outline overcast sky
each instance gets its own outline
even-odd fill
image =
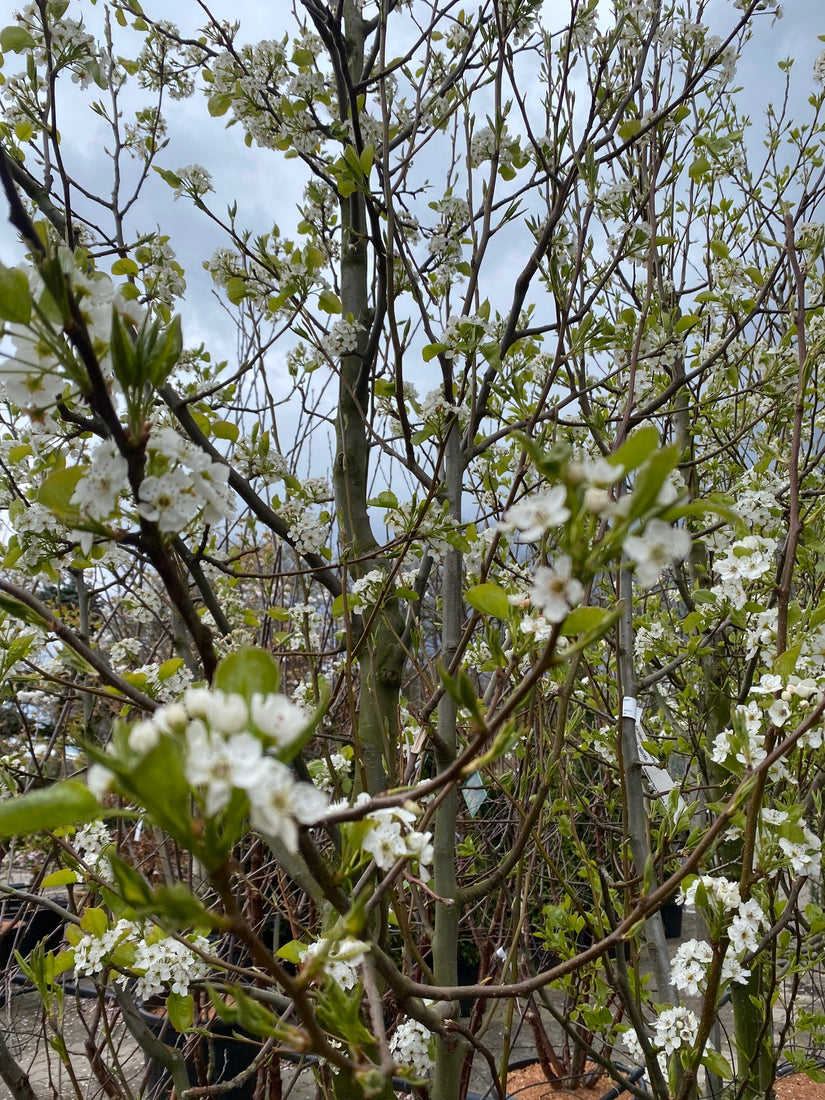
[[[240,126],[225,128],[225,119],[210,119],[200,92],[187,101],[166,103],[170,142],[157,161],[162,167],[174,169],[193,162],[204,164],[213,177],[217,195],[209,196],[215,210],[223,216],[228,202],[238,198],[238,223],[260,233],[277,221],[286,233],[295,222],[295,204],[300,198],[305,176],[299,167],[275,152],[245,147]],[[753,38],[739,62],[737,83],[742,85],[742,104],[755,122],[749,141],[759,143],[764,109],[769,100],[781,100],[785,87],[776,62],[793,57],[791,111],[801,117],[807,109],[813,60],[825,46],[816,36],[825,33],[825,0],[786,0],[784,19],[775,22],[769,17],[758,18]],[[148,233],[158,228],[171,234],[179,259],[186,269],[189,288],[183,313],[187,343],[206,339],[220,358],[234,356],[231,322],[225,319],[211,293],[211,281],[200,266],[221,241],[221,236],[185,199],[173,204],[170,188],[153,175],[138,206],[133,228]],[[109,172],[103,149],[109,136],[103,123],[88,112],[88,94],[72,87],[61,114],[64,155],[74,174],[89,186],[104,189]],[[290,24],[287,5],[249,0],[219,0],[211,6],[217,16],[241,22],[240,42],[281,35]],[[177,0],[173,15],[185,33],[195,31],[202,11],[193,0]],[[91,31],[101,26],[102,8],[88,0],[74,0],[67,13],[75,17],[81,12]],[[720,29],[735,16],[731,0],[712,0],[708,17]],[[0,231],[0,255],[8,263],[20,258],[10,230],[4,223]],[[137,54],[139,38],[114,28],[120,36],[117,52]],[[150,16],[167,17],[170,4],[144,0],[144,9]],[[9,22],[17,5],[1,0],[2,26]],[[22,68],[22,58],[8,54],[4,70],[7,74]],[[555,0],[550,0],[547,11],[559,10]]]

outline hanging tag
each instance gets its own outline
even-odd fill
[[[467,777],[462,787],[462,792],[468,811],[473,818],[477,816],[483,803],[487,800],[488,796],[481,773],[478,770]]]

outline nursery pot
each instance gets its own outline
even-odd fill
[[[25,900],[7,895],[0,904],[0,968],[6,969],[17,951],[25,958],[42,941],[47,950],[57,947],[62,939],[63,921],[59,914],[50,909]],[[62,897],[55,899],[58,904],[65,905],[68,899]],[[13,884],[17,889],[24,890],[29,888],[24,884]]]
[[[176,1031],[168,1020],[162,1001],[144,1003],[139,1007],[140,1017],[155,1036],[168,1046],[183,1049],[189,1085],[219,1084],[230,1080],[248,1069],[260,1051],[260,1040],[243,1038],[237,1028],[213,1018],[208,1024],[208,1035],[187,1035]],[[167,1091],[172,1081],[163,1066],[147,1059],[145,1074],[146,1085],[144,1095],[147,1100],[156,1100]],[[255,1088],[254,1075],[235,1087],[221,1092],[221,1100],[248,1100]]]
[[[665,937],[671,940],[681,938],[683,919],[683,905],[677,902],[666,902],[661,909],[661,916],[664,929]]]

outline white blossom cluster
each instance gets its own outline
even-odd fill
[[[78,21],[64,14],[57,20],[50,20],[49,50],[53,72],[66,68],[71,72],[72,81],[85,89],[93,78],[93,64],[99,59],[94,37],[85,30],[82,20]],[[47,65],[47,47],[41,15],[37,3],[29,2],[15,15],[16,21],[30,33],[35,43],[32,53],[35,63],[42,68]]]
[[[350,762],[341,752],[329,753],[329,758],[313,762],[315,766],[310,770],[316,786],[324,793],[331,796],[336,792],[336,780],[339,784],[343,780],[349,780]]]
[[[205,523],[214,524],[234,515],[234,498],[228,484],[229,467],[225,464],[213,461],[209,455],[168,426],[152,431],[147,446],[150,473],[140,483],[137,511],[144,519],[157,523],[162,532],[177,533],[199,515]],[[117,510],[121,493],[127,485],[127,463],[112,441],[101,441],[91,455],[90,464],[76,485],[71,501],[84,515],[97,522],[107,522]]]
[[[356,351],[359,333],[363,330],[363,326],[350,317],[338,320],[321,340],[321,347],[327,357],[333,360]]]
[[[85,371],[65,337],[42,318],[35,315],[29,324],[5,323],[2,330],[14,349],[13,354],[2,352],[3,362],[0,375],[8,400],[22,409],[47,409],[67,394],[77,389],[77,379],[85,376]],[[135,300],[126,297],[106,274],[81,272],[75,267],[72,255],[67,251],[60,251],[61,264],[71,278],[72,288],[88,330],[92,345],[104,374],[111,376],[109,348],[113,308],[130,324],[138,328],[144,317],[144,310]],[[39,298],[45,288],[34,268],[19,267],[26,275],[33,298]]]
[[[364,818],[371,826],[361,843],[361,848],[371,856],[380,869],[389,870],[398,859],[408,859],[417,863],[419,876],[425,882],[431,877],[429,868],[434,856],[431,831],[419,832],[414,829],[416,814],[404,806],[373,811]],[[363,794],[358,796],[355,804],[369,801],[369,795]]]
[[[289,109],[290,89],[294,89],[311,102],[323,99],[331,82],[313,67],[301,67],[303,71],[291,73],[287,62],[287,37],[280,41],[266,40],[221,54],[211,63],[211,95],[219,101],[225,99],[250,139],[263,148],[279,148],[287,141],[299,152],[310,154],[318,150],[321,133],[314,122],[314,113],[308,110],[296,111]],[[318,57],[319,49],[317,39],[311,35],[303,35],[303,47]],[[281,112],[282,100],[288,105]]]
[[[390,1040],[390,1050],[397,1063],[412,1070],[416,1075],[424,1078],[428,1077],[434,1065],[432,1033],[422,1024],[411,1018],[407,1018],[399,1024]]]
[[[823,686],[816,678],[792,675],[786,679],[771,673],[765,673],[751,689],[751,697],[746,704],[737,705],[734,709],[732,727],[725,728],[715,738],[711,757],[715,762],[724,764],[732,759],[748,767],[754,768],[765,758],[766,752],[764,745],[765,731],[768,725],[780,730],[790,722],[801,721],[807,711],[822,698]],[[825,732],[821,723],[816,723],[798,739],[803,748],[821,748]],[[766,632],[769,628],[764,619],[760,628],[760,641],[766,641]],[[780,760],[773,768],[784,764]],[[769,629],[775,629],[775,623]]]
[[[751,595],[745,588],[746,582],[757,581],[771,572],[775,567],[776,540],[755,535],[749,535],[732,543],[726,547],[724,556],[717,557],[713,564],[713,569],[719,578],[719,583],[711,589],[718,598],[730,601],[734,608],[742,609]]]
[[[107,852],[112,849],[113,843],[105,824],[100,820],[96,820],[78,828],[71,840],[73,849],[88,867],[100,878],[107,882],[113,882],[114,878],[110,864],[107,858]]]
[[[293,499],[285,502],[280,511],[288,526],[289,539],[298,554],[318,553],[327,545],[329,534],[329,523],[322,520],[319,514],[311,506],[305,505],[302,501]]]
[[[354,989],[359,980],[359,968],[366,956],[369,947],[367,943],[353,938],[346,937],[336,940],[323,938],[308,946],[301,954],[302,964],[321,956],[324,976],[333,980],[345,990]]]
[[[164,737],[174,738],[183,754],[185,774],[206,817],[214,817],[226,809],[235,792],[241,792],[248,802],[250,825],[268,836],[279,839],[289,850],[297,850],[298,826],[317,823],[328,807],[328,797],[311,784],[296,781],[289,767],[276,757],[279,750],[287,749],[305,731],[311,715],[281,694],[253,694],[249,705],[242,696],[204,688],[190,688],[185,691],[181,702],[159,708],[151,718],[137,723],[129,730],[128,749],[142,757],[153,750]],[[95,764],[89,769],[88,784],[98,795],[110,788],[111,776],[106,768]]]
[[[768,925],[768,918],[756,898],[741,900],[738,884],[720,876],[705,875],[692,880],[682,893],[683,900],[689,904],[696,902],[699,888],[704,890],[703,901],[721,927],[725,929],[729,943],[722,964],[721,983],[734,982],[745,984],[751,972],[742,965],[742,955],[757,950],[759,933]],[[705,941],[691,939],[680,945],[672,961],[671,979],[675,987],[690,996],[703,992],[707,969],[713,954],[711,945]]]
[[[666,1054],[670,1054],[683,1046],[690,1045],[695,1041],[698,1031],[698,1020],[695,1014],[682,1006],[678,1006],[664,1010],[659,1015],[654,1026],[654,1040],[657,1046],[663,1048]]]
[[[666,1078],[668,1056],[682,1047],[692,1045],[698,1033],[698,1019],[693,1012],[681,1005],[663,1010],[658,1016],[654,1024],[653,1044],[658,1050],[658,1059],[660,1068]],[[627,1029],[622,1036],[623,1043],[632,1059],[643,1064],[645,1060],[644,1052],[634,1029]]]
[[[690,996],[696,996],[704,991],[707,971],[713,957],[713,950],[709,942],[701,940],[691,939],[681,944],[671,962],[671,980],[675,988]],[[721,984],[733,981],[745,984],[751,971],[743,967],[736,955],[727,952],[722,962]]]
[[[177,260],[167,235],[153,234],[136,249],[135,257],[141,266],[141,277],[144,285],[145,299],[172,308],[176,299],[181,298],[186,291],[186,282],[183,268]]]
[[[194,81],[190,71],[191,57],[187,51],[179,55],[176,39],[180,38],[180,31],[174,23],[166,20],[158,20],[153,23],[137,61],[137,78],[142,87],[157,91],[161,89],[174,100],[181,100],[190,97],[194,91]]]
[[[308,603],[303,604],[295,603],[288,608],[288,621],[292,631],[285,640],[285,644],[290,651],[299,652],[307,650],[316,651],[321,650],[325,620],[318,608]]]
[[[202,936],[192,936],[186,941],[149,934],[143,924],[122,919],[100,936],[89,933],[85,934],[74,947],[76,976],[94,976],[110,964],[112,954],[118,948],[130,947],[134,955],[127,972],[118,974],[117,982],[125,986],[131,979],[132,971],[138,975],[135,992],[140,1000],[171,991],[185,996],[193,982],[207,978],[211,969],[197,953],[209,951],[208,941]]]

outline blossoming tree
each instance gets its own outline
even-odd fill
[[[823,1021],[797,1005],[802,976],[818,966],[823,914],[806,884],[819,873],[825,656],[821,591],[821,403],[817,374],[823,347],[823,73],[782,72],[810,92],[803,118],[773,107],[758,123],[744,116],[732,81],[755,27],[782,14],[774,0],[738,0],[711,17],[705,0],[572,0],[564,14],[531,0],[484,0],[467,10],[443,0],[300,0],[284,36],[249,42],[221,5],[193,4],[183,31],[134,1],[35,0],[0,32],[4,69],[0,182],[25,257],[0,268],[2,340],[3,686],[18,715],[3,767],[0,834],[39,838],[35,888],[70,888],[69,905],[36,895],[66,920],[66,946],[20,961],[44,999],[55,1048],[79,1080],[61,1033],[66,974],[114,1002],[138,1042],[168,1069],[180,1097],[190,1085],[181,1051],[157,1043],[134,1004],[158,994],[181,1032],[207,1007],[261,1044],[249,1071],[265,1075],[283,1054],[311,1054],[324,1096],[392,1096],[394,1073],[437,1100],[463,1095],[474,1058],[506,1087],[486,1036],[498,1002],[525,1007],[546,1072],[560,1079],[592,1059],[625,1084],[627,1050],[647,1066],[642,1095],[692,1097],[700,1080],[732,1079],[733,1096],[767,1095],[783,1050],[805,1067],[806,1039]],[[246,224],[243,195],[223,209],[207,167],[179,165],[165,116],[187,97],[216,146],[227,121],[271,171],[303,180],[302,201],[263,230]],[[237,339],[237,355],[223,362],[193,336],[172,223],[153,231],[143,206],[160,180],[221,242],[202,259]],[[90,170],[62,138],[82,94],[106,134],[106,157]],[[659,910],[679,895],[696,909],[698,929],[670,958]],[[116,1088],[104,1030],[87,1043],[92,1071]],[[35,1095],[3,1041],[0,1072],[24,1100]],[[719,1005],[730,998],[736,1027],[729,1050],[718,1044]],[[563,1048],[549,1039],[538,1004],[564,1028]],[[459,959],[471,955],[479,976],[459,982]]]

